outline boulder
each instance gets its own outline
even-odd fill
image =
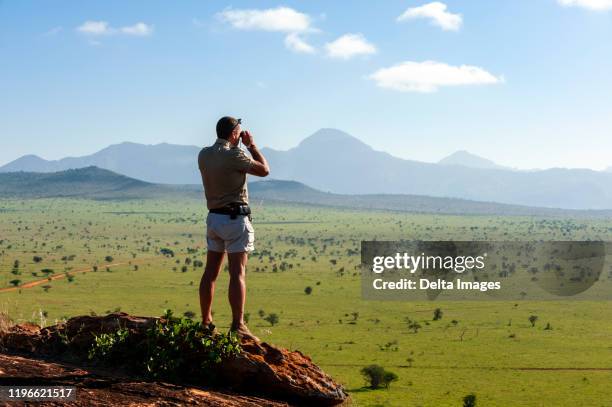
[[[231,383],[233,388],[239,388],[250,392],[259,393],[259,389],[266,389],[266,394],[274,394],[282,399],[299,403],[306,402],[310,405],[338,405],[347,399],[347,395],[342,387],[316,365],[312,361],[309,357],[298,351],[290,351],[270,345],[264,342],[259,342],[249,339],[243,339],[241,343],[242,353],[237,357],[227,360],[219,366],[219,373],[225,383]]]

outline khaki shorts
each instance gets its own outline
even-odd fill
[[[254,229],[251,222],[248,217],[239,215],[235,219],[231,219],[230,215],[209,213],[207,217],[207,246],[209,251],[233,253],[242,252],[249,252],[254,250]]]

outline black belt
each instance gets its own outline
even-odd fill
[[[241,216],[249,216],[250,219],[251,210],[249,206],[241,204],[235,205],[229,205],[224,207],[218,208],[209,209],[209,213],[221,214],[228,215],[233,219],[240,215]]]

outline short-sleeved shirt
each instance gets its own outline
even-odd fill
[[[251,166],[253,160],[245,154],[243,150],[237,146],[233,146],[226,140],[218,138],[212,146],[203,148],[199,154],[198,159],[198,163],[202,178],[208,209],[221,208],[233,203],[248,204],[248,194],[246,182],[247,176],[247,172]]]

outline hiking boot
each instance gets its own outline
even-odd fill
[[[211,336],[215,336],[219,334],[218,330],[217,330],[215,325],[213,323],[209,323],[207,324],[203,324],[203,330],[205,334]]]
[[[239,339],[249,339],[253,340],[257,342],[261,342],[259,338],[252,334],[246,325],[247,324],[241,323],[243,324],[235,325],[233,323],[230,329],[230,333],[235,333]]]

